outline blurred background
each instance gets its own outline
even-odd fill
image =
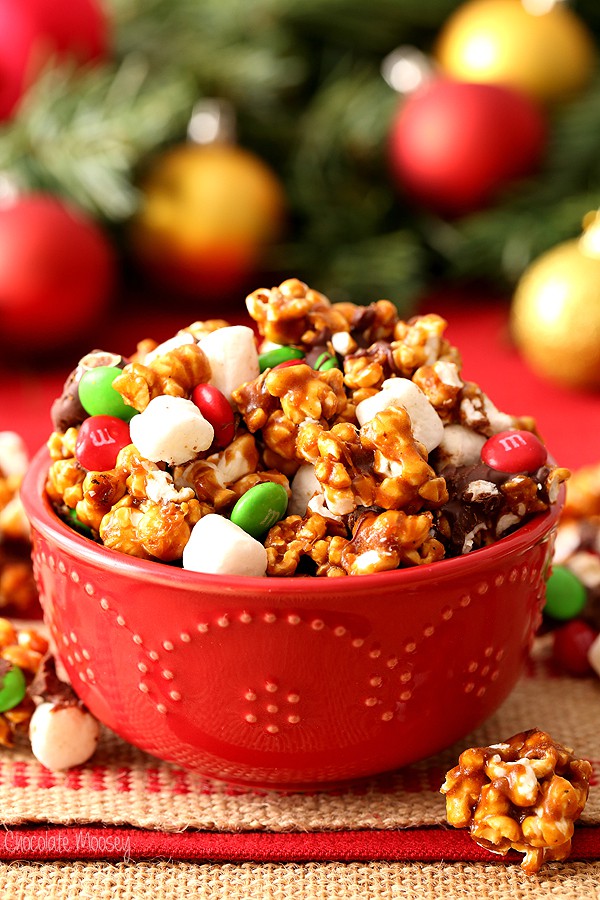
[[[130,353],[142,337],[161,339],[191,321],[216,315],[243,316],[246,293],[296,275],[335,301],[391,299],[405,318],[424,308],[447,314],[471,366],[495,369],[502,402],[526,392],[514,411],[544,415],[549,404],[585,420],[583,441],[595,459],[600,379],[600,229],[596,215],[600,194],[600,6],[593,0],[318,0],[0,0],[0,345],[3,363],[0,428],[27,418],[35,445],[48,427],[48,400],[81,355],[95,345]]]

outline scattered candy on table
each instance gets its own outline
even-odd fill
[[[574,676],[600,675],[600,464],[586,467],[575,472],[567,483],[566,497],[557,532],[552,570],[547,583],[547,592],[544,610],[544,626],[551,631],[554,662],[564,671]]]
[[[586,590],[581,581],[565,566],[555,565],[546,584],[546,600],[544,610],[551,618],[561,621],[573,619],[583,611],[586,601]]]
[[[58,678],[53,657],[49,655],[44,657],[28,690],[36,705],[29,723],[29,737],[33,754],[43,766],[53,771],[61,771],[84,763],[94,754],[100,735],[100,725],[79,699],[69,684]]]
[[[20,626],[5,618],[0,618],[0,745],[12,748],[17,734],[26,733],[35,707],[29,689],[48,650],[48,642],[38,630],[27,626]]]

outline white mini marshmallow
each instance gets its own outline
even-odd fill
[[[381,391],[359,403],[356,408],[356,416],[361,426],[372,419],[379,412],[390,407],[403,407],[409,413],[414,437],[425,446],[428,453],[437,447],[443,437],[444,429],[442,421],[422,390],[411,380],[403,378],[390,378],[383,382]]]
[[[0,471],[5,477],[23,476],[28,468],[29,459],[27,449],[21,437],[16,433],[12,431],[2,431],[0,434]]]
[[[86,762],[94,754],[100,735],[100,727],[98,721],[86,710],[77,705],[64,706],[43,701],[35,710],[31,718],[29,730],[32,752],[41,764],[53,771],[60,771]]]
[[[322,487],[315,474],[314,467],[312,464],[308,463],[301,466],[296,473],[291,483],[291,496],[288,508],[288,515],[296,515],[305,516],[309,502],[316,493],[322,494]]]
[[[356,342],[348,332],[334,332],[331,337],[331,343],[335,352],[344,357],[355,350],[357,346]]]
[[[486,441],[486,437],[464,426],[457,424],[452,424],[445,427],[442,438],[437,450],[440,467],[451,466],[464,466],[473,465],[479,462],[481,449]]]
[[[214,438],[214,427],[206,420],[196,405],[191,401],[183,398],[161,395],[153,398],[142,413],[133,417],[130,423],[130,432],[132,443],[144,457],[154,462],[162,462],[179,465],[191,460],[200,452],[209,448]]]
[[[180,331],[173,337],[165,341],[146,354],[143,360],[144,365],[147,365],[155,359],[183,345],[195,343],[195,338],[190,332]]]
[[[267,562],[267,552],[262,544],[230,520],[218,514],[208,514],[200,519],[193,528],[189,539],[183,551],[183,565],[184,569],[210,574],[225,574],[258,577],[266,574]]]
[[[210,383],[221,391],[231,403],[231,393],[241,385],[259,376],[259,365],[254,333],[251,328],[244,326],[229,326],[212,332],[200,340],[199,345],[208,359],[211,369]]]

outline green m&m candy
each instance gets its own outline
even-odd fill
[[[575,618],[582,612],[586,602],[586,589],[579,579],[567,568],[563,566],[557,565],[552,568],[551,574],[546,585],[546,600],[544,612],[553,619],[565,621]]]
[[[329,352],[325,351],[316,359],[313,365],[313,369],[320,371],[326,371],[333,368],[339,368],[338,362],[336,357],[331,355]]]
[[[273,368],[283,362],[294,360],[299,360],[304,359],[305,353],[301,350],[293,347],[285,346],[280,346],[267,351],[259,355],[258,359],[260,372],[264,372],[267,368]]]
[[[287,509],[288,501],[287,492],[281,484],[273,482],[265,482],[256,485],[248,490],[237,502],[232,510],[230,518],[233,523],[237,525],[253,537],[260,540],[272,526],[284,516]]]
[[[12,666],[3,675],[0,675],[0,713],[13,709],[16,706],[22,701],[26,693],[26,681],[22,670],[16,666]]]
[[[122,374],[122,370],[115,366],[99,366],[87,370],[82,376],[78,387],[79,399],[84,409],[90,416],[101,415],[110,415],[128,422],[138,411],[126,404],[121,395],[112,386],[113,382],[118,375]]]

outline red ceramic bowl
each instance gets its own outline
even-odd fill
[[[124,739],[161,758],[220,779],[295,790],[379,772],[414,762],[460,739],[494,711],[512,689],[539,622],[558,511],[557,506],[491,547],[431,565],[380,574],[331,579],[301,578],[286,579],[208,576],[118,554],[76,534],[55,515],[43,491],[49,456],[43,450],[34,458],[21,495],[33,527],[34,564],[44,612],[60,657],[78,694],[93,713]]]

